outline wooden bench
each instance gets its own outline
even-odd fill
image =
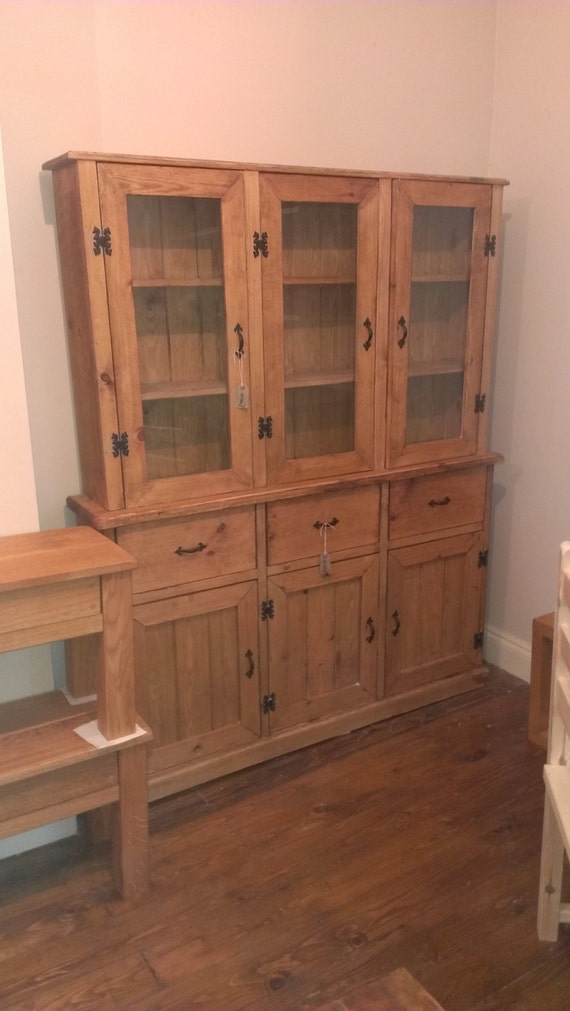
[[[59,691],[0,704],[0,839],[54,821],[111,804],[114,885],[122,896],[136,896],[147,888],[148,875],[147,749],[152,733],[138,721],[135,710],[131,582],[134,559],[106,537],[89,528],[83,527],[0,537],[0,653],[81,636],[93,637],[97,652],[97,698],[74,705]]]

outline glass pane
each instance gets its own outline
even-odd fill
[[[127,195],[127,206],[133,285],[133,294],[143,415],[144,439],[148,477],[152,479],[226,469],[231,466],[229,435],[225,297],[224,292],[220,201],[213,199]]]
[[[411,299],[408,344],[408,379],[406,440],[408,444],[461,437],[463,428],[462,406],[467,343],[471,253],[474,213],[472,208],[418,206],[414,208]]]
[[[286,389],[285,394],[286,424],[286,454],[288,459],[319,456],[350,451],[354,449],[354,383],[343,383],[331,385],[313,386]]]
[[[358,208],[356,204],[312,203],[285,202],[282,208],[283,258],[284,356],[286,395],[286,450],[288,459],[354,451],[354,403],[357,234],[358,230]]]
[[[227,396],[212,395],[149,400],[143,401],[143,422],[148,478],[153,479],[173,477],[228,469],[230,465],[230,450]]]

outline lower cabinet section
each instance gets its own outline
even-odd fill
[[[386,666],[385,695],[401,693],[432,681],[458,674],[475,667],[480,660],[482,640],[480,624],[482,553],[482,534],[478,532],[443,538],[416,545],[392,549],[388,554],[388,584],[386,626]]]
[[[260,690],[258,656],[257,584],[250,581],[228,586],[190,593],[134,607],[136,684],[136,700],[140,714],[153,726],[155,746],[150,758],[151,771],[193,761],[223,750],[240,747],[258,739],[261,728]]]
[[[273,576],[268,581],[268,592],[272,602],[273,617],[268,623],[270,685],[275,707],[269,711],[270,730],[275,731],[334,715],[376,700],[377,661],[378,559],[376,555],[331,562],[330,574],[323,576],[317,566]]]
[[[492,468],[479,464],[446,471],[282,498],[169,518],[129,519],[114,534],[136,557],[140,567],[133,599],[137,710],[153,731],[154,743],[149,759],[151,799],[170,794],[206,780],[472,688],[481,682],[486,550]],[[97,653],[91,636],[75,639],[67,653],[69,694],[83,697],[94,691]]]

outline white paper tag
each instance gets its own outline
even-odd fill
[[[325,553],[320,555],[319,562],[319,567],[321,575],[326,576],[331,575],[331,562],[329,554]]]
[[[248,409],[249,405],[249,387],[245,386],[239,386],[237,390],[236,406],[241,409]]]

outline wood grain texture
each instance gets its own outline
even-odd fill
[[[486,688],[273,761],[157,803],[151,806],[151,890],[145,898],[113,902],[108,877],[108,847],[78,836],[0,863],[0,933],[1,939],[0,1006],[16,1011],[68,1008],[141,1011],[296,1011],[319,1008],[404,968],[448,1011],[568,1011],[570,928],[562,926],[558,944],[542,944],[536,937],[536,896],[543,804],[542,751],[526,741],[528,685],[496,671]]]

